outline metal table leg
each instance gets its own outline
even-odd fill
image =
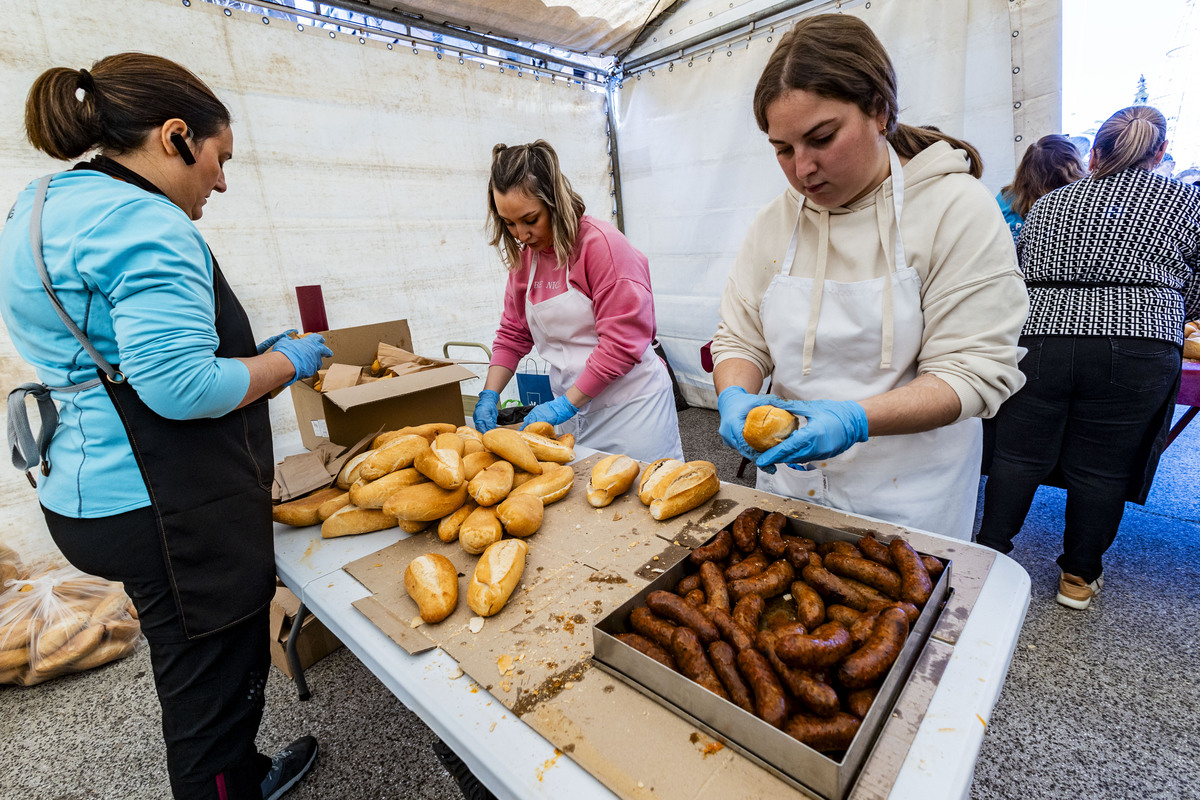
[[[301,602],[291,627],[286,648],[286,654],[288,662],[298,693],[298,700],[305,701],[310,700],[310,693],[307,686],[297,650],[297,645],[302,625],[309,612],[306,606]]]
[[[1192,406],[1184,413],[1170,430],[1164,448],[1169,445],[1175,439],[1200,411],[1200,407]]]

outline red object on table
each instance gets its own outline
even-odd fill
[[[1166,442],[1167,446],[1176,438],[1200,411],[1200,361],[1184,360],[1182,364],[1181,384],[1176,403],[1180,405],[1185,405],[1189,407],[1170,430]]]
[[[329,330],[321,287],[320,285],[306,285],[295,287],[303,331],[306,333],[324,331]]]

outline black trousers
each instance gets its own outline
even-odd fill
[[[1102,572],[1102,557],[1116,537],[1131,481],[1144,470],[1136,455],[1172,388],[1182,362],[1179,347],[1161,340],[1121,337],[1023,336],[1019,343],[1029,350],[1019,366],[1027,379],[1026,385],[1002,405],[995,419],[996,443],[985,491],[985,508],[977,542],[1004,553],[1011,551],[1013,537],[1020,531],[1039,485],[1059,466],[1065,481],[1067,500],[1062,554],[1057,561],[1062,570],[1092,583]]]
[[[190,641],[183,635],[153,511],[147,508],[105,518],[77,519],[62,516],[42,507],[51,536],[70,564],[87,573],[123,583],[139,614],[142,631],[148,640],[156,688],[162,709],[162,721],[172,793],[176,800],[261,800],[261,782],[270,767],[270,759],[258,753],[255,742],[264,707],[264,689],[270,664],[268,609],[227,629]]]

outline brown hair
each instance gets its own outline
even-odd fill
[[[1052,134],[1043,137],[1026,149],[1016,170],[1012,183],[1003,187],[1001,191],[1012,198],[1010,204],[1014,212],[1024,218],[1035,202],[1042,196],[1056,189],[1085,177],[1087,173],[1077,149],[1068,137],[1060,134]]]
[[[801,19],[781,40],[769,59],[756,87],[753,104],[756,121],[763,132],[767,131],[767,111],[771,104],[790,90],[806,90],[827,98],[853,103],[867,116],[886,111],[887,139],[901,157],[911,158],[938,141],[945,141],[955,148],[967,151],[972,176],[981,177],[983,169],[981,156],[972,145],[938,131],[898,123],[897,79],[892,63],[880,41],[866,24],[856,17],[840,14],[824,14]]]
[[[540,139],[532,143],[513,146],[498,144],[493,148],[491,172],[488,187],[489,226],[492,234],[489,244],[497,248],[507,268],[512,271],[521,265],[520,247],[501,219],[495,204],[494,193],[505,194],[514,189],[522,189],[545,204],[549,212],[553,244],[559,267],[565,267],[573,251],[585,205],[561,170],[556,152],[546,141]]]
[[[1101,178],[1136,166],[1145,169],[1153,168],[1157,152],[1166,140],[1166,121],[1161,112],[1151,106],[1139,105],[1124,108],[1116,112],[1103,123],[1097,133],[1093,145],[1092,178]]]
[[[163,57],[140,53],[122,53],[105,57],[86,69],[56,67],[45,71],[35,80],[25,103],[25,125],[27,138],[34,147],[61,161],[75,158],[97,146],[116,155],[141,147],[149,131],[176,117],[188,125],[192,139],[201,140],[218,133],[230,124],[230,112],[202,80],[185,68]]]

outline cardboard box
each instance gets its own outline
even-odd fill
[[[289,678],[293,678],[286,654],[287,643],[301,602],[291,590],[284,586],[278,586],[269,611],[271,660],[275,666]],[[343,645],[315,616],[308,613],[302,623],[297,646],[301,668],[305,669]]]
[[[310,450],[326,439],[337,444],[349,446],[376,431],[433,422],[442,422],[463,425],[465,421],[460,382],[478,377],[467,368],[445,361],[445,365],[415,373],[322,393],[314,390],[310,381],[299,381],[290,387],[302,441]],[[378,343],[382,342],[412,351],[410,331],[406,319],[321,332],[334,356],[324,364],[370,365],[374,359]]]

